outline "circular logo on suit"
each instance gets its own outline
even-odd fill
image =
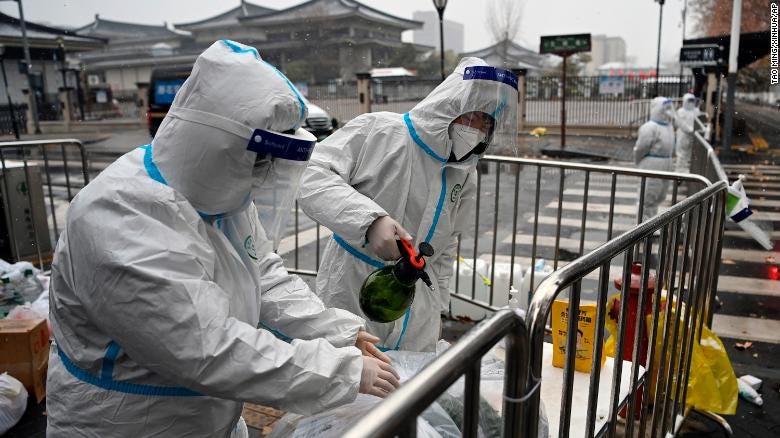
[[[254,241],[251,235],[248,235],[244,242],[244,246],[246,251],[250,258],[254,260],[258,260],[254,243]]]
[[[462,190],[462,188],[461,184],[457,184],[452,188],[450,199],[451,197],[451,202],[456,202]]]

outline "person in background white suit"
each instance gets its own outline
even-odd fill
[[[665,97],[657,97],[652,100],[650,110],[650,119],[639,128],[637,140],[633,149],[635,163],[641,169],[663,171],[672,171],[672,157],[674,150],[674,129],[672,125],[674,118],[674,109],[672,101]],[[656,178],[647,178],[646,183],[642,216],[643,222],[657,214],[659,206],[666,196],[669,184],[668,180],[664,180]]]
[[[695,140],[694,134],[695,126],[695,119],[699,117],[700,112],[697,106],[697,99],[693,94],[687,93],[683,96],[683,102],[681,107],[677,110],[675,119],[676,131],[676,138],[675,153],[676,157],[675,168],[675,172],[680,173],[690,173],[691,155],[692,148]]]

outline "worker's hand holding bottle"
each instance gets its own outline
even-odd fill
[[[398,222],[389,216],[384,216],[375,220],[371,225],[367,231],[366,236],[370,250],[379,257],[384,260],[396,260],[401,257],[396,242],[396,236],[403,240],[412,241],[412,236]]]
[[[359,392],[372,395],[383,398],[396,390],[400,385],[399,380],[400,378],[394,369],[388,364],[378,359],[368,356],[363,356],[363,366],[359,388]]]

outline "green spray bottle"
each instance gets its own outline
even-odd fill
[[[432,246],[426,242],[419,243],[419,255],[410,242],[403,240],[396,240],[397,244],[402,257],[393,265],[389,265],[373,271],[365,280],[360,290],[359,301],[360,307],[364,314],[372,321],[385,323],[394,321],[404,315],[413,302],[417,280],[421,279],[433,292],[434,289],[429,276],[424,270],[426,265],[424,257],[431,257],[434,253]]]

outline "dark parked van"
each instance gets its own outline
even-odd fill
[[[151,74],[148,101],[147,121],[150,134],[153,138],[169,109],[177,92],[191,72],[192,66],[188,65],[153,69]],[[308,116],[303,127],[317,137],[318,141],[324,139],[338,128],[338,121],[321,108],[307,101]]]
[[[153,69],[151,74],[148,101],[147,122],[150,134],[153,138],[169,109],[177,92],[191,72],[192,66],[186,65]]]

